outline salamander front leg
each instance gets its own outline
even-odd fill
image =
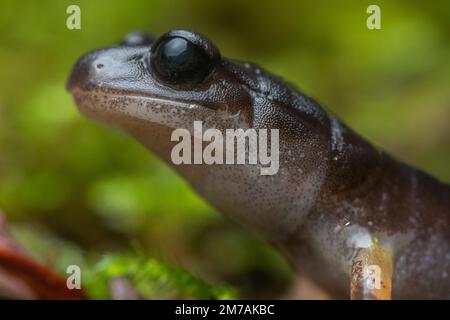
[[[392,252],[377,243],[374,243],[367,248],[357,248],[351,262],[351,273],[350,296],[351,300],[390,300],[391,298],[393,262]]]

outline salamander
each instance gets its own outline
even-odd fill
[[[253,230],[283,253],[299,274],[304,274],[334,296],[356,299],[450,299],[450,186],[424,172],[399,161],[384,151],[372,145],[313,99],[302,93],[289,83],[254,64],[224,58],[213,42],[201,34],[187,30],[172,30],[157,38],[141,33],[128,35],[120,45],[92,51],[81,57],[74,67],[67,85],[80,111],[89,117],[124,130],[157,155],[190,183],[193,189],[222,213]],[[185,127],[195,137],[192,127],[194,121],[202,121],[204,127],[224,131],[228,129],[279,129],[279,171],[272,175],[260,175],[261,164],[174,164],[170,154],[176,143],[171,137],[174,130]]]

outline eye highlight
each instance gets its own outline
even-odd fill
[[[169,84],[180,85],[193,85],[202,82],[211,72],[213,68],[213,64],[210,58],[200,46],[182,37],[169,37],[158,42],[151,54],[150,58],[153,71],[159,79]]]

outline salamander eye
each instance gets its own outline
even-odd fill
[[[193,85],[201,82],[212,72],[213,64],[209,57],[200,46],[182,37],[174,36],[160,41],[152,51],[151,58],[151,64],[154,71],[159,79],[170,84],[181,85]]]
[[[136,46],[149,45],[155,41],[155,37],[144,32],[138,31],[134,31],[125,35],[125,36],[121,43],[123,45],[132,46]]]

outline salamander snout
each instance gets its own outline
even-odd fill
[[[66,87],[69,91],[76,89],[80,89],[87,90],[90,86],[90,79],[95,72],[94,71],[93,63],[92,63],[95,59],[96,54],[94,51],[83,56],[78,60],[73,69],[70,76],[68,81]],[[96,66],[97,69],[101,69],[105,66],[99,62]]]
[[[149,52],[149,48],[142,46],[125,46],[121,47],[114,47],[96,50],[88,53],[81,57],[77,62],[74,67],[67,83],[67,89],[71,92],[75,90],[88,91],[92,91],[96,89],[102,89],[103,91],[112,90],[115,88],[128,88],[136,85],[136,83],[141,83],[145,80],[146,66],[143,60]]]

